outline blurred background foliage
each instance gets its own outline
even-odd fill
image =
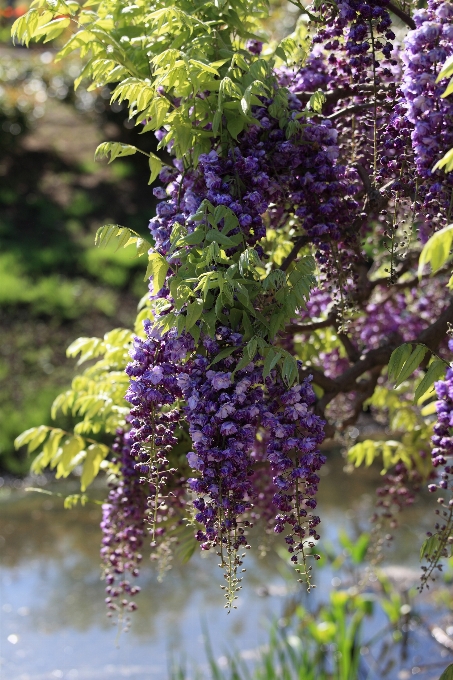
[[[34,45],[28,49],[11,43],[10,31],[13,21],[27,10],[27,4],[0,1],[0,334],[0,473],[25,474],[31,462],[13,451],[13,440],[24,429],[49,422],[49,409],[54,398],[71,380],[74,368],[65,358],[65,349],[75,337],[101,335],[115,327],[132,325],[137,303],[146,291],[143,275],[143,264],[126,251],[101,250],[94,248],[94,236],[98,227],[110,223],[126,226],[144,235],[155,208],[155,199],[147,183],[149,172],[146,157],[139,154],[109,166],[93,162],[94,150],[101,141],[119,141],[135,145],[146,151],[156,151],[157,142],[152,135],[140,136],[140,129],[127,119],[127,111],[117,104],[111,105],[109,88],[89,91],[82,85],[74,92],[73,83],[83,67],[75,56],[58,63],[55,59],[56,50],[68,36],[63,35],[53,45]],[[276,39],[294,30],[299,10],[287,0],[273,0],[272,14],[267,27]]]
[[[120,107],[109,107],[109,89],[89,92],[82,86],[74,93],[73,81],[82,68],[77,59],[55,62],[55,49],[44,46],[27,49],[12,45],[9,38],[11,23],[26,7],[2,4],[0,8],[0,334],[0,471],[18,474],[26,473],[30,463],[13,451],[13,439],[25,428],[48,422],[50,405],[59,391],[70,383],[74,365],[65,359],[65,348],[78,336],[101,335],[114,327],[132,325],[138,301],[146,291],[143,275],[143,264],[126,251],[101,250],[94,248],[94,236],[98,227],[106,223],[125,225],[143,234],[154,212],[155,200],[147,184],[148,170],[146,158],[137,156],[132,163],[124,161],[111,166],[93,162],[94,150],[99,142],[107,139],[130,143],[152,151],[153,136],[141,137]]]

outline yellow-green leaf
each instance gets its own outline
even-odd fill
[[[203,299],[197,299],[191,303],[187,305],[187,311],[186,330],[190,330],[200,318],[203,312]]]
[[[449,77],[453,76],[453,56],[450,56],[446,61],[443,66],[437,77],[436,82],[438,82],[443,79]]]
[[[408,343],[405,343],[393,351],[389,361],[388,367],[388,371],[389,379],[397,379],[405,363],[411,354],[412,350],[412,345]]]
[[[102,462],[107,456],[109,452],[109,450],[107,446],[100,444],[94,444],[89,446],[86,452],[86,457],[83,466],[81,481],[81,489],[83,493],[94,479],[98,473]]]
[[[424,246],[420,256],[418,270],[418,276],[421,277],[425,266],[429,264],[431,266],[432,274],[436,273],[448,260],[453,239],[453,224],[450,224],[445,227],[434,234]]]
[[[95,161],[104,158],[109,158],[109,163],[111,163],[115,158],[133,155],[137,152],[137,148],[131,145],[118,142],[105,142],[100,144],[97,148],[95,152]]]
[[[73,468],[71,465],[73,458],[83,450],[85,443],[84,439],[77,435],[67,438],[61,447],[61,453],[59,457],[54,459],[53,463],[51,463],[51,467],[55,467],[57,464],[57,470],[56,477],[58,478],[67,476],[71,472]]]
[[[444,168],[444,172],[451,172],[453,169],[453,147],[433,166],[433,171]]]
[[[399,386],[405,380],[411,376],[414,371],[418,368],[426,353],[427,349],[424,345],[417,345],[409,357],[406,361],[399,374],[396,381],[395,387]]]
[[[158,176],[162,168],[162,162],[160,158],[151,152],[149,156],[150,178],[148,184],[152,184]]]
[[[426,373],[421,380],[415,392],[414,401],[416,402],[428,391],[435,381],[445,374],[447,363],[440,359],[435,359],[430,365]]]
[[[165,258],[160,253],[152,252],[149,256],[149,261],[144,280],[151,279],[153,280],[153,294],[156,295],[161,290],[164,285],[169,268],[169,266]]]

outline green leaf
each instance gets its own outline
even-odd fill
[[[396,380],[401,372],[403,366],[411,354],[412,350],[412,345],[408,343],[405,343],[393,351],[389,361],[388,368],[388,373],[389,379]]]
[[[444,375],[448,365],[440,359],[435,359],[430,365],[426,373],[418,385],[415,392],[414,399],[415,403],[430,389],[434,382]]]
[[[215,305],[214,309],[215,309],[216,318],[222,322],[222,323],[226,324],[228,323],[228,319],[227,318],[223,313],[224,304],[223,295],[219,294],[216,299]]]
[[[437,411],[436,402],[434,401],[427,405],[422,408],[420,412],[423,417],[434,415]]]
[[[158,176],[162,168],[163,164],[160,158],[151,152],[149,155],[150,179],[149,177],[148,185],[152,184]]]
[[[149,261],[144,280],[151,279],[153,280],[153,294],[156,295],[161,290],[164,285],[169,268],[169,266],[166,260],[160,253],[152,252],[149,257]]]
[[[39,12],[33,8],[27,11],[26,14],[18,18],[13,24],[11,31],[12,38],[14,43],[18,40],[25,43],[28,46],[30,40],[35,34],[35,32],[38,27],[40,20]]]
[[[70,19],[65,17],[59,17],[41,26],[34,32],[34,37],[46,36],[45,37],[44,43],[51,41],[58,37],[70,24]]]
[[[380,453],[379,443],[372,440],[366,440],[356,444],[349,449],[348,454],[348,459],[354,463],[355,467],[359,467],[364,461],[367,467],[369,467]]]
[[[226,357],[230,355],[239,348],[236,347],[229,347],[222,349],[216,356],[209,366],[209,367],[216,364],[217,363]]]
[[[103,341],[99,338],[86,338],[82,337],[77,339],[67,348],[66,355],[71,358],[75,358],[80,352],[80,357],[77,364],[80,365],[86,361],[95,358],[100,355],[104,348]]]
[[[250,363],[250,359],[246,351],[243,356],[238,363],[232,373],[232,380],[237,371],[238,371],[246,367]]]
[[[272,340],[285,322],[285,315],[282,313],[276,313],[278,314],[273,314],[269,322],[269,339]]]
[[[431,266],[432,274],[436,273],[448,260],[453,239],[453,224],[450,224],[445,227],[434,234],[424,246],[419,259],[418,274],[419,278],[422,276],[425,265],[430,264]]]
[[[71,494],[64,498],[64,509],[72,509],[77,506],[78,502],[83,506],[85,506],[89,499],[86,494]]]
[[[449,172],[453,171],[453,147],[435,164],[433,168],[433,172],[436,170],[444,168],[444,172]]]
[[[452,78],[445,91],[442,93],[441,98],[445,98],[449,96],[453,93],[453,78]]]
[[[355,564],[359,564],[363,563],[367,553],[370,540],[370,534],[366,533],[362,533],[351,549],[351,559]]]
[[[282,355],[281,351],[275,350],[275,349],[271,347],[267,353],[264,363],[263,370],[263,378],[266,379],[270,374],[272,370],[278,362]]]
[[[109,450],[107,446],[100,444],[93,444],[87,449],[81,477],[81,489],[83,493],[98,474],[102,461],[108,456]]]
[[[142,237],[136,232],[130,229],[116,225],[108,224],[110,225],[105,225],[97,230],[95,238],[95,245],[99,247],[106,247],[113,239],[117,239],[116,244],[116,250],[135,244],[137,257],[139,257],[147,253],[151,247],[151,243]]]
[[[35,438],[39,436],[40,431],[41,431],[39,427],[35,427],[28,429],[22,433],[15,439],[14,443],[16,450],[27,444],[31,443]]]
[[[84,439],[77,435],[66,439],[60,449],[59,453],[60,455],[54,458],[51,464],[51,468],[57,466],[56,478],[67,477],[74,468],[73,461],[76,456],[84,449],[85,443]]]
[[[429,557],[435,555],[435,554],[441,545],[441,541],[438,534],[434,534],[425,540],[421,547],[420,553],[420,557],[421,561],[424,557]]]
[[[235,235],[240,238],[238,240],[236,237],[232,238],[227,236],[220,231],[216,229],[212,229],[207,232],[206,237],[206,241],[211,242],[215,242],[227,247],[233,247],[237,245],[238,241],[240,242],[243,238],[241,234]]]
[[[205,233],[203,229],[196,228],[196,230],[180,239],[177,242],[177,246],[186,245],[198,245],[203,241],[205,237]]]
[[[222,120],[222,110],[217,109],[215,113],[213,119],[212,126],[212,130],[215,135],[216,135],[220,126],[220,124]]]
[[[115,158],[133,155],[137,152],[137,148],[131,145],[118,142],[104,142],[98,146],[95,152],[95,161],[104,158],[109,158],[109,163],[111,163]]]
[[[221,107],[221,105],[224,99],[228,96],[232,97],[236,99],[241,99],[242,95],[242,92],[239,86],[232,81],[230,77],[225,77],[220,81],[218,98],[219,104],[219,110]]]
[[[440,677],[439,680],[453,680],[453,664],[450,664],[444,671]]]
[[[194,325],[188,331],[194,340],[195,344],[195,346],[198,346],[199,341],[201,333],[201,327],[198,325]]]
[[[209,65],[198,60],[193,59],[189,59],[189,63],[196,66],[203,71],[214,74],[218,77],[220,77],[220,75],[216,69]]]
[[[297,362],[295,358],[287,354],[283,362],[282,371],[282,376],[284,381],[290,386],[295,382],[298,376],[298,369]]]
[[[52,419],[55,419],[59,410],[61,410],[64,415],[68,414],[72,407],[74,399],[74,394],[72,390],[69,390],[65,392],[58,395],[55,399],[51,407],[51,415]]]
[[[242,311],[242,323],[244,331],[243,336],[244,340],[247,340],[252,337],[254,333],[252,324],[250,320],[250,318],[246,311]]]
[[[50,435],[43,447],[42,456],[39,463],[40,470],[37,470],[35,465],[32,465],[33,471],[39,473],[48,466],[56,455],[59,447],[60,442],[63,437],[66,433],[62,430],[55,429],[51,431]]]
[[[205,328],[207,328],[209,336],[212,338],[215,334],[216,322],[217,318],[215,308],[203,314],[203,320]]]
[[[186,564],[191,558],[195,552],[199,544],[194,536],[193,526],[189,526],[190,534],[182,540],[178,540],[175,550],[175,554],[179,560],[182,564]]]
[[[28,446],[28,452],[29,454],[38,448],[43,443],[47,436],[49,432],[50,428],[43,425],[33,429],[35,429],[35,433],[33,438],[29,441]]]
[[[440,82],[440,80],[453,76],[453,56],[450,56],[446,61],[443,66],[437,77],[436,82]]]
[[[263,279],[262,284],[264,290],[268,290],[271,288],[278,290],[284,286],[286,282],[286,274],[281,269],[277,269],[272,271]]]
[[[395,387],[398,387],[405,380],[411,376],[413,372],[417,369],[424,357],[426,353],[427,349],[424,345],[417,345],[408,358],[404,364],[396,380]]]
[[[190,330],[200,318],[203,312],[203,299],[196,299],[195,301],[187,305],[187,311],[186,330]]]
[[[232,307],[230,310],[230,315],[229,313],[231,328],[235,331],[237,331],[240,326],[242,319],[242,310],[237,309],[236,307]]]
[[[244,276],[245,272],[249,270],[254,271],[257,266],[262,266],[262,264],[258,255],[258,254],[254,248],[247,248],[240,256],[238,264],[239,266],[240,275]]]
[[[292,59],[294,54],[298,51],[298,45],[295,39],[291,36],[287,36],[280,42],[275,51],[275,55],[279,57],[286,62]]]
[[[254,359],[257,350],[258,342],[256,336],[253,336],[247,344],[245,348],[245,353],[249,358],[250,361]]]
[[[316,113],[321,113],[324,104],[326,100],[324,93],[320,89],[310,97],[309,104],[310,109]]]
[[[235,140],[237,140],[238,136],[244,129],[246,127],[247,121],[246,119],[239,115],[235,115],[225,111],[227,122],[227,127],[228,131]]]

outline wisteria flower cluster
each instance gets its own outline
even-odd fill
[[[243,336],[227,325],[217,327],[213,338],[202,333],[198,351],[191,335],[172,331],[159,335],[148,323],[145,341],[138,340],[128,372],[132,379],[127,397],[132,405],[134,452],[144,482],[154,490],[149,503],[157,514],[177,426],[187,428],[193,446],[186,459],[195,476],[187,479],[187,487],[193,495],[194,520],[202,526],[195,535],[203,550],[215,549],[225,570],[227,607],[233,606],[242,579],[239,570],[244,561],[240,550],[248,547],[252,519],[259,511],[261,501],[271,492],[275,512],[263,511],[277,534],[291,528],[285,539],[293,562],[307,570],[306,552],[316,546],[319,517],[314,513],[320,468],[326,459],[317,450],[324,437],[322,420],[312,412],[316,397],[308,380],[289,388],[274,369],[263,379],[263,356],[257,353],[236,369],[244,354]],[[242,234],[246,247],[255,247],[258,257],[268,258],[260,242],[266,235],[265,214],[275,229],[292,217],[298,221],[309,242],[316,248],[318,262],[329,283],[332,263],[342,270],[346,295],[354,286],[353,266],[361,257],[357,236],[362,226],[356,172],[338,162],[345,148],[343,126],[340,150],[337,130],[329,119],[318,121],[303,110],[304,92],[333,87],[363,87],[372,78],[374,89],[388,86],[394,37],[386,3],[348,2],[341,3],[329,26],[316,37],[317,46],[302,69],[281,68],[277,73],[278,85],[285,86],[291,135],[279,123],[277,99],[264,97],[253,108],[254,121],[223,154],[216,148],[199,156],[197,167],[187,169],[177,160],[159,174],[164,188],[153,189],[160,202],[150,226],[155,248],[173,266],[181,265],[181,251],[174,253],[174,231],[181,228],[191,235],[200,223],[200,211],[207,200],[214,210],[224,206],[235,216],[237,225],[227,235]],[[444,306],[435,292],[432,301],[414,291],[396,293],[382,305],[377,287],[376,301],[368,301],[365,314],[348,328],[357,347],[378,347],[384,338],[410,340],[428,325],[433,303],[441,312]],[[381,177],[393,177],[401,170],[413,123],[402,102],[389,118],[384,108],[374,120],[375,138],[373,144],[367,131],[361,143],[361,161],[370,162],[382,148]],[[301,319],[325,315],[338,304],[335,291],[316,293]],[[327,376],[337,377],[348,367],[337,348],[322,354]],[[352,89],[348,100],[361,109],[365,91]],[[157,294],[175,308],[170,283]],[[272,477],[263,483],[262,466],[270,465]],[[413,499],[400,483],[397,499]],[[258,57],[262,46],[251,41],[247,48]],[[240,243],[224,250],[230,257],[241,250]],[[328,110],[333,118],[339,106],[329,104]],[[385,135],[378,144],[376,133],[385,127]],[[228,322],[229,312],[223,309],[223,323]],[[165,138],[165,131],[157,131],[158,140]],[[150,451],[160,446],[156,459]]]
[[[135,465],[135,461],[131,451],[132,442],[130,433],[119,429],[112,450],[116,457],[113,462],[119,465],[120,473],[117,481],[112,483],[106,503],[102,506],[103,516],[101,524],[103,535],[101,553],[106,583],[106,603],[111,616],[114,611],[123,619],[123,612],[135,611],[136,605],[131,598],[139,592],[140,588],[129,581],[130,577],[136,578],[139,574],[139,567],[142,559],[141,550],[146,537],[145,515],[149,490],[140,483],[140,474]]]
[[[344,248],[354,242],[356,234],[350,227],[357,204],[351,195],[354,191],[350,173],[337,160],[339,153],[336,131],[328,120],[320,124],[309,121],[292,139],[287,139],[272,111],[273,99],[263,100],[263,105],[254,109],[254,117],[257,122],[242,135],[237,146],[229,151],[225,159],[215,150],[200,156],[198,170],[177,174],[166,168],[160,174],[161,181],[167,185],[166,193],[162,188],[154,189],[154,195],[159,198],[169,197],[158,204],[156,214],[149,226],[158,251],[165,255],[170,249],[170,236],[173,225],[180,224],[190,229],[194,227],[192,219],[203,200],[207,199],[214,206],[227,206],[237,217],[240,229],[249,245],[254,245],[267,234],[262,215],[268,211],[273,221],[284,221],[292,212],[298,217],[304,229],[317,246],[320,261],[325,262],[327,257],[321,253],[331,252],[330,241],[341,242]],[[290,101],[293,118],[301,111],[302,105],[293,94]]]
[[[438,399],[436,406],[437,420],[434,426],[434,433],[432,437],[432,463],[437,477],[428,486],[428,490],[432,493],[440,492],[442,496],[438,498],[439,508],[435,511],[439,518],[434,527],[436,533],[428,532],[428,545],[424,555],[427,561],[427,565],[422,567],[423,571],[422,586],[426,584],[429,588],[428,581],[434,578],[433,573],[442,568],[441,561],[443,557],[447,557],[453,541],[452,537],[453,529],[453,500],[448,498],[453,490],[453,467],[452,463],[453,447],[452,427],[453,419],[453,369],[451,366],[447,369],[445,379],[435,383],[435,388]],[[453,350],[453,340],[449,340],[448,346],[451,353]],[[429,541],[434,541],[434,545],[430,546]]]
[[[338,8],[325,8],[333,14],[327,27],[319,32],[315,39],[316,44],[326,40],[325,48],[331,52],[329,62],[337,69],[345,75],[351,75],[355,82],[362,80],[364,72],[373,67],[378,65],[376,51],[380,51],[386,59],[390,59],[393,46],[389,41],[394,39],[395,35],[391,29],[391,19],[387,8],[388,0],[379,0],[375,2],[369,2],[361,0],[345,0],[338,3]],[[338,59],[335,53],[339,48],[343,50],[347,59]],[[386,39],[386,43],[381,43],[377,39],[379,35]],[[376,44],[374,40],[374,32],[376,32]]]
[[[437,422],[434,427],[434,433],[432,440],[434,447],[432,451],[433,464],[434,468],[443,467],[442,478],[438,485],[439,489],[447,490],[449,487],[449,477],[453,472],[453,467],[447,462],[453,453],[453,438],[451,435],[453,408],[453,368],[448,368],[446,374],[445,380],[439,381],[434,384],[439,401],[436,402]],[[453,341],[449,340],[449,350],[453,352]],[[430,491],[436,491],[436,485],[430,487]]]
[[[407,117],[414,126],[411,135],[416,167],[422,182],[421,196],[426,209],[429,205],[427,216],[430,220],[435,217],[438,209],[449,216],[451,212],[451,202],[453,186],[450,177],[433,176],[433,167],[445,149],[453,146],[453,104],[450,97],[441,98],[446,83],[436,83],[437,75],[447,58],[453,54],[453,3],[429,0],[427,8],[414,13],[416,29],[408,34],[405,40],[405,49],[402,55],[404,70],[401,88],[407,104]]]
[[[151,487],[148,500],[149,518],[153,540],[158,536],[159,507],[162,501],[162,490],[168,481],[169,467],[169,455],[176,444],[175,430],[180,419],[178,401],[182,396],[178,381],[178,374],[181,369],[179,363],[193,346],[192,338],[177,337],[175,332],[168,334],[165,338],[155,337],[150,322],[146,322],[147,340],[136,339],[131,354],[133,361],[127,366],[126,371],[132,378],[126,398],[131,405],[130,420],[132,427],[129,434],[132,440],[131,455],[137,460],[135,467],[143,477],[143,481]]]
[[[125,101],[143,134],[154,133],[158,141],[157,154],[117,142],[103,144],[97,154],[114,158],[139,152],[148,154],[157,207],[149,225],[151,243],[126,228],[109,225],[97,234],[101,244],[114,237],[148,255],[149,294],[143,300],[134,340],[113,350],[108,341],[81,340],[84,359],[106,358],[87,372],[64,403],[67,410],[83,403],[81,433],[99,432],[102,418],[109,434],[119,425],[111,471],[117,475],[103,512],[103,556],[111,611],[133,610],[130,598],[137,590],[124,574],[137,575],[141,547],[149,530],[154,552],[166,539],[170,519],[188,525],[201,549],[216,552],[225,571],[227,608],[233,607],[241,582],[244,552],[253,543],[252,523],[261,515],[284,538],[291,560],[307,583],[320,532],[316,497],[325,455],[319,451],[324,438],[358,423],[378,392],[390,394],[392,374],[408,395],[424,396],[444,369],[445,336],[453,317],[453,306],[446,292],[449,240],[438,258],[431,256],[433,279],[421,265],[418,274],[419,242],[448,223],[452,203],[452,178],[433,171],[433,165],[453,143],[452,96],[442,97],[445,84],[435,80],[453,49],[453,3],[430,0],[412,15],[388,0],[342,0],[316,3],[307,16],[317,19],[274,48],[263,42],[258,21],[268,15],[265,0],[232,0],[224,3],[162,2],[154,13],[134,5],[133,16],[147,35],[131,39],[131,8],[119,11],[123,0],[102,0],[100,12],[75,8],[77,30],[88,31],[64,49],[83,44],[84,71],[97,87],[114,82],[113,100]],[[431,476],[409,467],[419,442],[429,442],[432,424],[416,404],[410,404],[424,435],[400,455],[380,496],[384,508],[413,500],[409,482],[422,485]],[[436,387],[439,399],[433,439],[433,467],[440,476],[430,489],[450,492],[452,369]],[[19,21],[14,34],[23,41],[43,35],[61,10],[49,1],[48,16],[41,5]],[[127,406],[110,388],[129,348]],[[113,18],[116,48],[100,42],[89,57],[87,45],[103,32],[106,15]],[[101,445],[86,445],[83,484],[106,453]],[[392,24],[393,13],[410,29],[401,45]],[[443,523],[435,526],[438,535],[449,531],[452,508],[445,500]],[[371,443],[375,458],[380,446]]]

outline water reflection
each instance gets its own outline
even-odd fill
[[[286,594],[297,587],[294,580],[287,581],[281,560],[271,550],[262,561],[248,554],[246,581],[237,612],[227,616],[222,608],[223,596],[219,586],[221,574],[212,555],[195,555],[188,566],[175,563],[163,582],[159,583],[151,567],[143,567],[140,583],[142,590],[130,632],[120,638],[119,647],[115,647],[116,632],[106,618],[103,604],[104,588],[99,569],[100,506],[92,505],[67,511],[62,509],[62,501],[52,497],[16,490],[2,495],[0,505],[1,579],[1,617],[0,650],[3,678],[7,680],[50,680],[60,678],[91,680],[126,677],[145,679],[166,678],[167,659],[171,649],[202,665],[205,657],[202,628],[206,624],[214,647],[220,654],[236,649],[253,650],[267,639],[266,628],[271,620],[281,615]],[[351,477],[342,472],[343,462],[340,457],[331,455],[329,473],[322,480],[320,498],[323,535],[333,542],[340,527],[364,528],[372,509],[373,493],[376,483],[376,471],[365,471]],[[421,521],[432,521],[422,502],[408,513],[390,554],[391,561],[416,565]],[[326,574],[319,579],[323,591],[330,585],[331,575]],[[60,484],[57,489],[65,494],[75,490]],[[255,545],[263,539],[256,536]]]

